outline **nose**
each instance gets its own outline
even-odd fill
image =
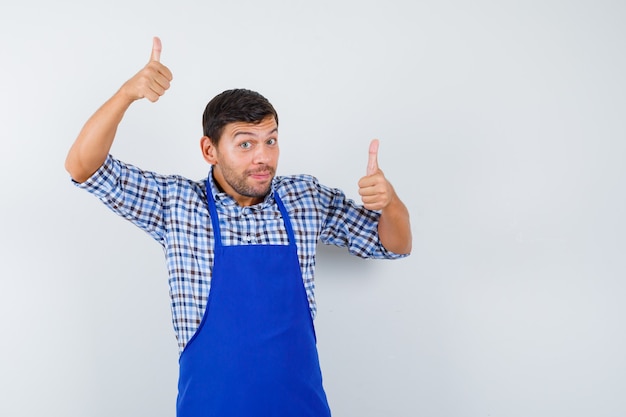
[[[272,150],[267,147],[267,146],[263,144],[263,145],[256,147],[253,162],[256,164],[267,164],[271,159],[271,154]]]

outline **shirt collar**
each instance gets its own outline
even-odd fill
[[[224,192],[219,190],[213,176],[213,165],[211,165],[209,171],[208,176],[211,190],[210,190],[215,202],[223,206],[238,206],[238,203],[231,196]],[[272,181],[270,190],[262,202],[252,206],[250,206],[250,209],[262,209],[274,203],[274,196],[276,180],[275,176]]]

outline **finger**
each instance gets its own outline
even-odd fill
[[[377,154],[378,154],[379,143],[378,139],[373,139],[370,144],[369,151],[369,156],[367,168],[367,175],[371,175],[375,174],[378,170]]]
[[[170,85],[170,79],[166,77],[166,76],[159,73],[154,76],[153,82],[160,87],[166,90],[169,89]]]
[[[374,189],[377,183],[377,179],[369,175],[366,175],[363,177],[358,181],[358,185],[359,189],[364,191],[367,190]]]
[[[173,76],[170,70],[166,67],[162,65],[161,66],[159,69],[159,73],[163,75],[168,81],[172,81],[173,80]]]
[[[155,61],[160,62],[160,57],[162,49],[162,44],[160,38],[156,37],[153,37],[153,44],[151,56],[151,61]]]

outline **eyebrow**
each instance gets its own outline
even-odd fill
[[[258,136],[254,134],[254,133],[246,131],[240,131],[242,132],[238,132],[232,137],[235,138],[241,135]],[[269,136],[273,134],[278,132],[278,128],[275,128],[266,135]]]

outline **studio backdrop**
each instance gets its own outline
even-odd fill
[[[178,355],[170,314],[166,267],[161,247],[143,232],[105,208],[96,198],[73,186],[63,166],[66,153],[88,117],[149,60],[153,35],[163,42],[161,60],[173,73],[172,87],[157,103],[137,102],[126,112],[111,153],[121,160],[154,171],[201,180],[209,170],[200,153],[201,115],[208,100],[224,90],[241,87],[259,91],[273,103],[280,115],[280,174],[306,173],[358,200],[357,182],[365,173],[370,139],[380,139],[379,165],[411,212],[414,253],[399,261],[358,260],[340,248],[320,246],[316,262],[317,336],[325,387],[335,417],[484,417],[623,417],[626,413],[625,263],[626,49],[626,3],[606,0],[478,1],[341,0],[325,1],[124,1],[90,2],[28,0],[0,5],[0,171],[2,182],[0,217],[0,415],[10,417],[57,416],[69,417],[174,416]]]

